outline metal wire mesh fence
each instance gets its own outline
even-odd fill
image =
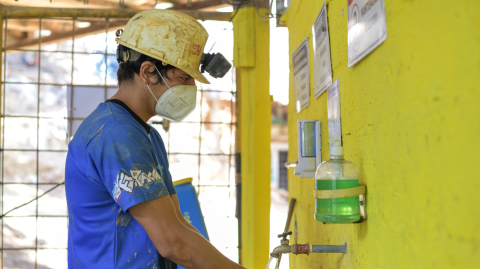
[[[0,268],[67,268],[67,251],[68,217],[64,187],[64,167],[68,143],[83,120],[97,105],[112,96],[117,91],[116,78],[117,65],[115,51],[114,31],[126,23],[126,19],[57,18],[19,19],[5,18],[2,41],[3,50],[0,165],[1,173]],[[150,122],[161,134],[167,147],[173,180],[193,176],[212,241],[220,249],[230,247],[230,258],[235,259],[236,249],[231,247],[231,243],[236,241],[236,222],[234,218],[234,200],[232,179],[234,175],[235,91],[233,87],[218,89],[214,86],[207,89],[199,88],[197,99],[197,109],[183,123],[170,123],[170,129],[167,133],[160,124],[163,119],[155,117]],[[27,41],[9,40],[9,27],[26,24],[38,26],[38,37]],[[45,36],[52,25],[65,29],[54,36]],[[87,22],[89,30],[81,29]],[[221,243],[227,237],[230,244]],[[26,206],[15,208],[30,201]]]

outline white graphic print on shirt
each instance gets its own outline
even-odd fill
[[[115,201],[119,202],[118,201],[122,195],[122,191],[133,194],[135,188],[139,187],[143,187],[151,183],[160,181],[164,183],[163,179],[157,171],[156,169],[152,169],[152,171],[147,174],[139,170],[130,170],[130,175],[122,169],[117,175],[117,179],[116,179],[113,192]]]

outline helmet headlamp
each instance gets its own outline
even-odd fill
[[[215,78],[222,78],[230,69],[232,65],[233,64],[229,63],[223,55],[219,53],[215,54],[215,53],[211,54],[209,53],[205,54],[204,52],[200,61],[201,66],[200,71],[201,69],[201,73],[204,73],[205,71]]]

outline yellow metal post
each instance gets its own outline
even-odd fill
[[[256,10],[252,7],[245,7],[240,10],[234,20],[234,65],[239,71],[240,98],[241,118],[239,135],[241,136],[241,179],[242,183],[241,212],[241,243],[242,249],[240,258],[242,265],[248,268],[263,268],[269,260],[269,227],[270,205],[270,139],[271,117],[271,103],[269,91],[269,22],[261,19],[256,15]]]

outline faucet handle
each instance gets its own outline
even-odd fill
[[[283,238],[281,239],[286,240],[286,238],[288,235],[292,235],[292,231],[288,231],[290,232],[283,233],[278,235],[278,238]]]

